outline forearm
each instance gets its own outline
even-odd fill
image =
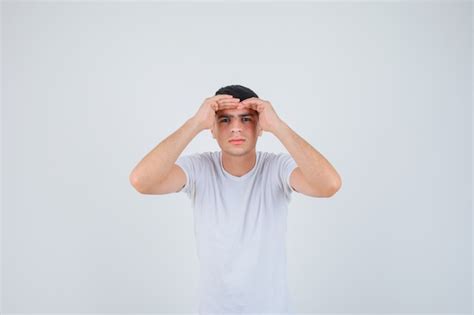
[[[333,189],[339,187],[341,184],[341,179],[338,173],[325,157],[295,132],[285,123],[282,120],[274,130],[273,133],[280,141],[283,144],[300,168],[305,178],[312,186],[317,187]]]
[[[191,118],[184,123],[181,127],[162,141],[140,161],[130,174],[130,180],[135,187],[140,187],[144,189],[165,178],[170,172],[174,164],[185,148],[191,141],[201,130],[193,118]]]

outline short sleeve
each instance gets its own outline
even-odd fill
[[[288,195],[295,191],[292,187],[290,183],[290,177],[292,172],[297,166],[297,164],[290,154],[286,153],[277,154],[278,177],[284,192]]]
[[[191,200],[195,194],[196,186],[196,180],[198,177],[197,170],[201,169],[199,165],[200,161],[199,154],[192,154],[190,155],[185,155],[181,156],[176,160],[175,164],[181,167],[186,176],[186,182],[184,186],[177,192],[185,192]]]

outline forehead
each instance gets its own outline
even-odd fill
[[[251,109],[227,109],[223,110],[220,110],[216,112],[217,117],[224,116],[233,116],[237,117],[240,115],[248,114],[249,115],[256,115],[257,113],[255,110]]]

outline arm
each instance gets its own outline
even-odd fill
[[[290,179],[290,183],[295,190],[304,194],[315,197],[329,197],[339,190],[341,183],[341,179],[339,175],[329,162],[315,149],[280,119],[274,110],[270,102],[256,98],[251,98],[241,102],[238,108],[251,108],[259,112],[259,126],[262,130],[271,132],[278,138],[285,147],[296,162],[298,166],[292,173]]]
[[[151,187],[164,180],[171,171],[176,161],[184,149],[197,134],[201,131],[195,119],[191,118],[184,123],[181,127],[157,145],[152,151],[147,154],[133,170],[130,175],[130,182],[138,191],[143,192],[149,191]]]
[[[211,128],[215,121],[215,112],[222,109],[231,108],[235,108],[239,101],[230,95],[222,95],[206,98],[202,105],[194,116],[186,121],[180,128],[161,142],[150,152],[144,157],[132,171],[129,176],[130,183],[138,191],[145,194],[163,194],[177,191],[184,186],[186,179],[184,172],[179,166],[175,165],[176,161],[185,148],[196,135],[203,130]]]
[[[276,126],[273,132],[285,147],[296,162],[298,166],[293,172],[290,178],[291,185],[298,191],[305,191],[308,195],[315,196],[331,196],[341,188],[341,179],[338,173],[325,157],[320,153],[281,120]]]

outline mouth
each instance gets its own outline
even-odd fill
[[[239,145],[245,142],[245,139],[232,139],[228,141],[230,142],[230,143],[235,145]]]

